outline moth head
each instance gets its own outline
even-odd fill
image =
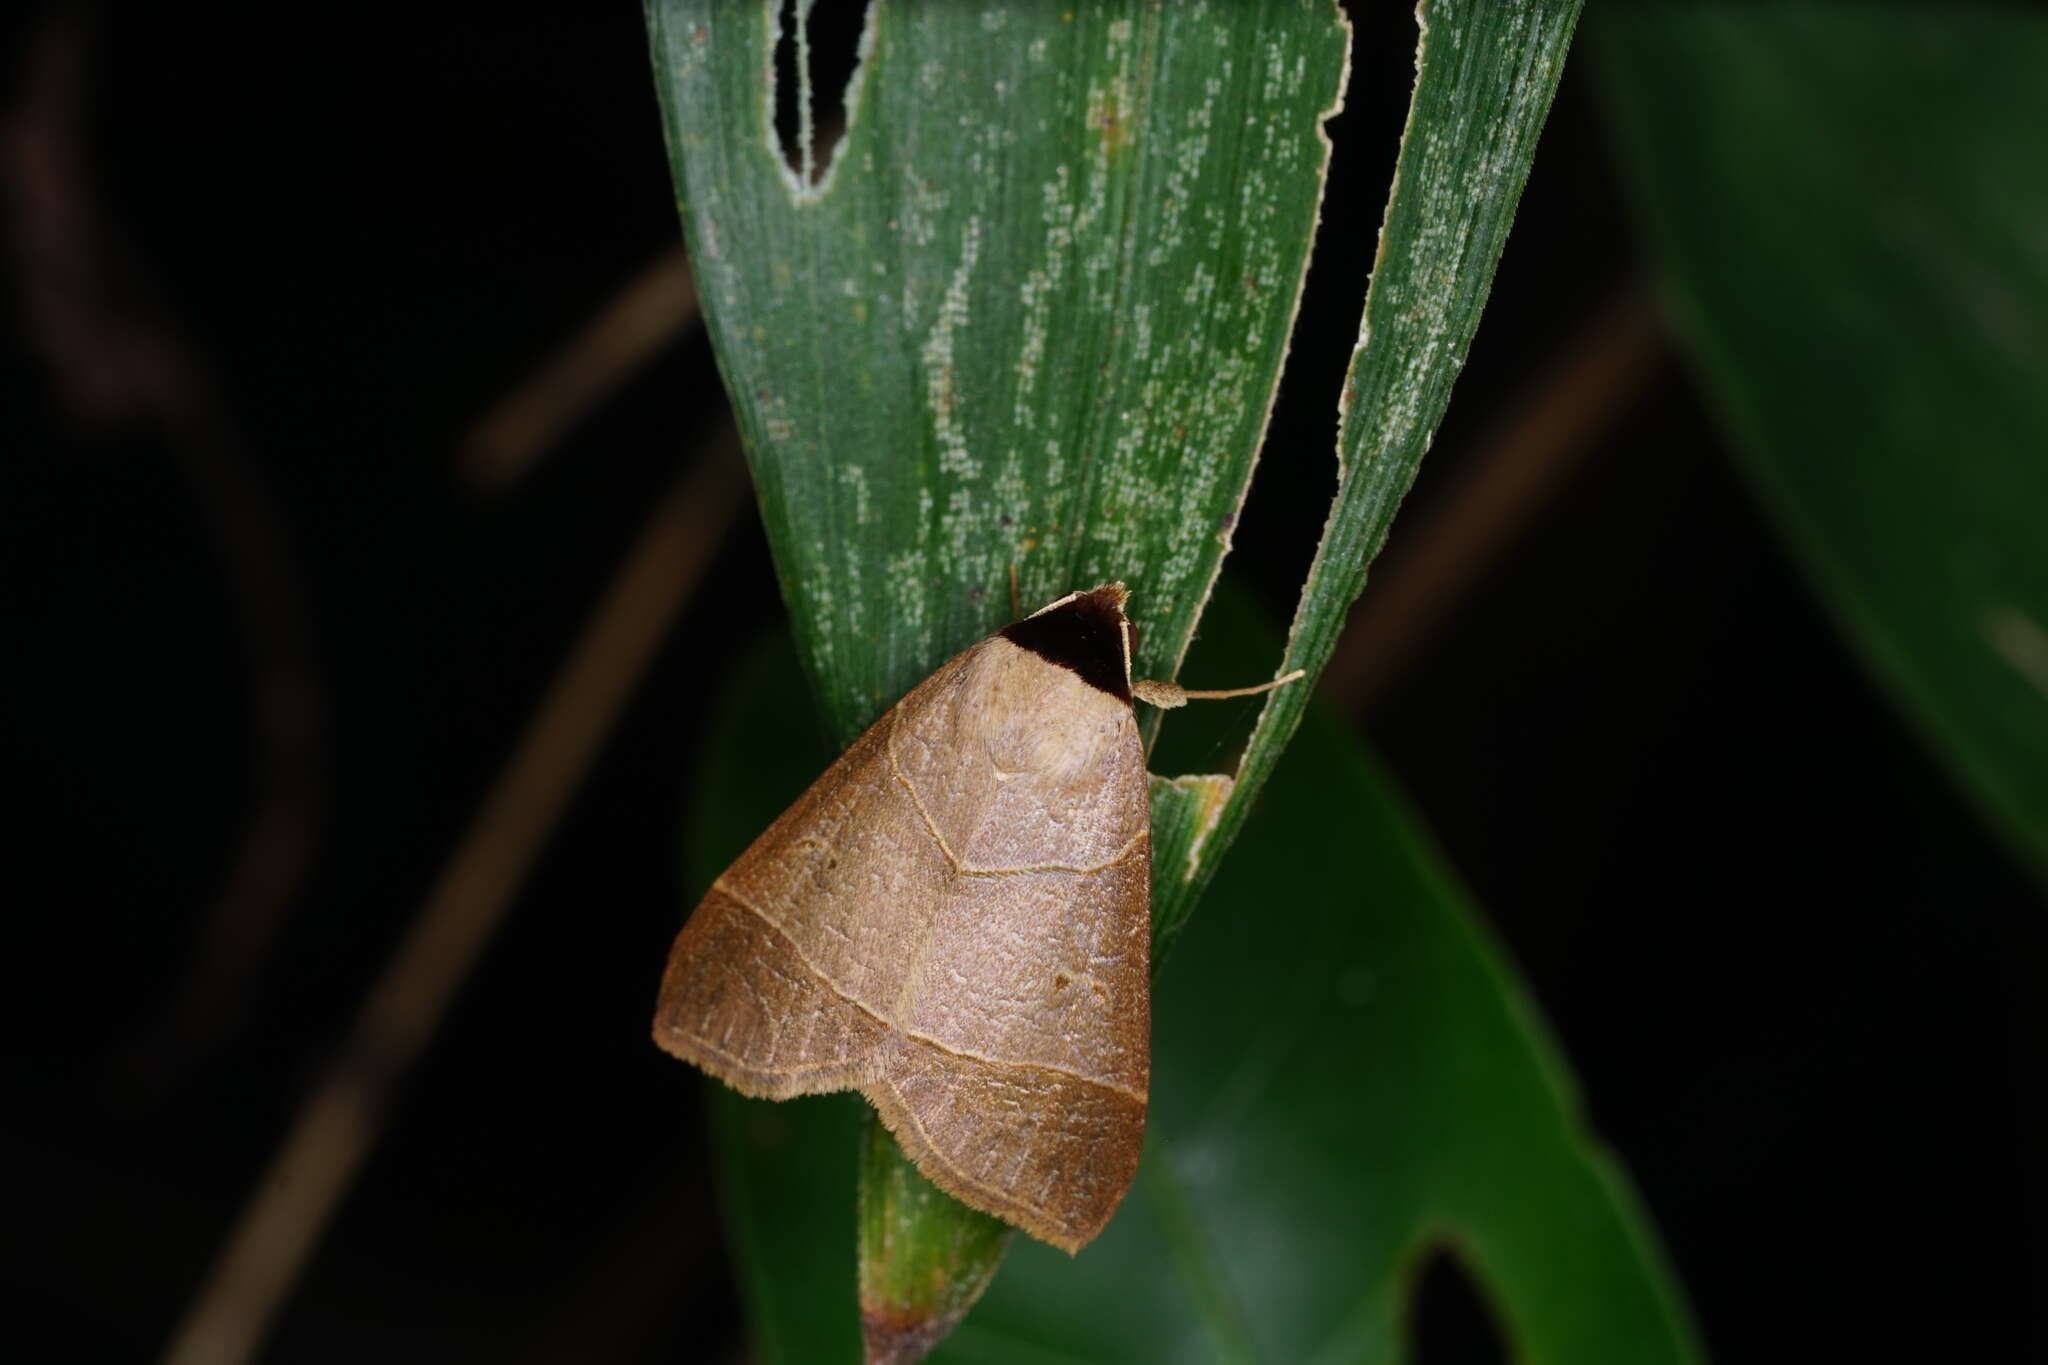
[[[1122,582],[1111,582],[1092,589],[1068,594],[1002,631],[1002,635],[1013,643],[1035,653],[1050,662],[1074,671],[1092,686],[1128,702],[1131,696],[1131,661],[1137,645],[1137,630],[1123,612],[1129,594]]]

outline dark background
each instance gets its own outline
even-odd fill
[[[453,453],[465,428],[678,233],[637,5],[552,9],[31,8],[0,27],[11,150],[47,67],[51,26],[82,15],[75,186],[103,231],[74,254],[34,244],[35,166],[10,157],[0,338],[0,510],[10,648],[0,698],[10,785],[6,1117],[0,1124],[0,1276],[13,1358],[133,1361],[159,1351],[311,1083],[471,817],[656,496],[701,448],[723,401],[702,335],[669,347],[513,488],[480,494],[459,479]],[[1580,1075],[1595,1124],[1632,1170],[1720,1359],[2021,1357],[2038,1324],[2026,1205],[2038,1168],[2044,942],[2039,898],[1857,666],[1747,494],[1681,360],[1664,346],[1650,382],[1587,425],[1575,470],[1358,719],[1525,972]],[[645,1041],[655,980],[685,906],[679,835],[707,703],[739,649],[781,615],[760,530],[744,516],[682,613],[433,1044],[278,1324],[267,1359],[740,1360],[745,1348],[691,1076]],[[1334,407],[1413,68],[1406,7],[1359,7],[1353,81],[1290,372],[1231,566],[1282,621],[1331,492]],[[1568,71],[1470,363],[1388,553],[1474,477],[1473,455],[1541,369],[1644,275],[1583,69]],[[256,713],[264,645],[240,610],[232,536],[253,517],[282,539],[261,587],[302,630],[307,723],[286,790],[315,837],[274,939],[210,1040],[182,1046],[159,1027],[266,787]],[[180,339],[172,397],[142,411],[64,381],[134,361],[103,348],[130,326]],[[1422,1319],[1428,1360],[1463,1359],[1477,1309],[1438,1286]],[[97,338],[71,342],[65,300],[116,300]]]

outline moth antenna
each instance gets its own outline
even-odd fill
[[[1191,700],[1217,700],[1251,696],[1271,691],[1300,679],[1306,671],[1297,669],[1285,675],[1263,684],[1233,689],[1209,690],[1190,690],[1170,681],[1140,680],[1132,684],[1132,693],[1138,699],[1162,709],[1177,709]]]
[[[1019,619],[1023,616],[1021,606],[1021,595],[1019,583],[1019,572],[1017,563],[1014,559],[1009,566],[1009,585],[1012,608],[1012,620]]]

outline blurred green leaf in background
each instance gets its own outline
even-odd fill
[[[1674,320],[1750,479],[1853,643],[1933,749],[2036,875],[2048,880],[2048,236],[2048,20],[2013,7],[1662,5],[1612,6],[1595,27],[1597,64],[1620,157],[1670,296]]]

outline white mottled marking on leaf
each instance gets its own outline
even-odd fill
[[[938,469],[943,475],[968,481],[980,475],[980,463],[970,454],[965,430],[955,410],[958,396],[954,370],[956,333],[969,322],[969,282],[979,255],[982,232],[981,220],[970,219],[962,236],[961,254],[922,352],[927,403],[938,448]]]
[[[895,607],[892,625],[905,646],[915,654],[921,654],[928,646],[929,633],[925,615],[926,591],[926,557],[922,549],[911,549],[890,557],[888,564],[891,591]]]
[[[866,597],[862,585],[863,581],[862,564],[858,558],[849,556],[843,571],[843,584],[847,599],[843,617],[848,638],[860,638],[865,628],[865,613]]]
[[[807,586],[806,598],[811,615],[817,620],[835,624],[840,610],[834,591],[835,578],[830,580],[822,579]],[[836,655],[835,643],[840,633],[829,623],[825,628],[813,632],[818,658],[830,662]],[[830,551],[834,548],[820,542],[813,545],[813,553],[821,564],[830,562]]]
[[[907,191],[901,201],[900,229],[906,241],[920,248],[930,246],[937,236],[937,221],[947,211],[949,200],[932,182],[921,176],[913,168],[905,167],[903,174]],[[906,299],[906,312],[913,311],[910,300]]]
[[[866,526],[870,520],[870,495],[864,469],[856,464],[840,467],[839,474],[840,482],[847,488],[853,500],[853,513],[855,526]]]
[[[1020,430],[1032,428],[1037,420],[1031,404],[1037,389],[1040,367],[1048,340],[1050,318],[1055,295],[1066,268],[1067,255],[1073,241],[1076,211],[1070,195],[1070,175],[1066,164],[1056,166],[1053,177],[1041,186],[1042,216],[1046,254],[1041,267],[1027,271],[1019,290],[1024,309],[1012,420]]]

